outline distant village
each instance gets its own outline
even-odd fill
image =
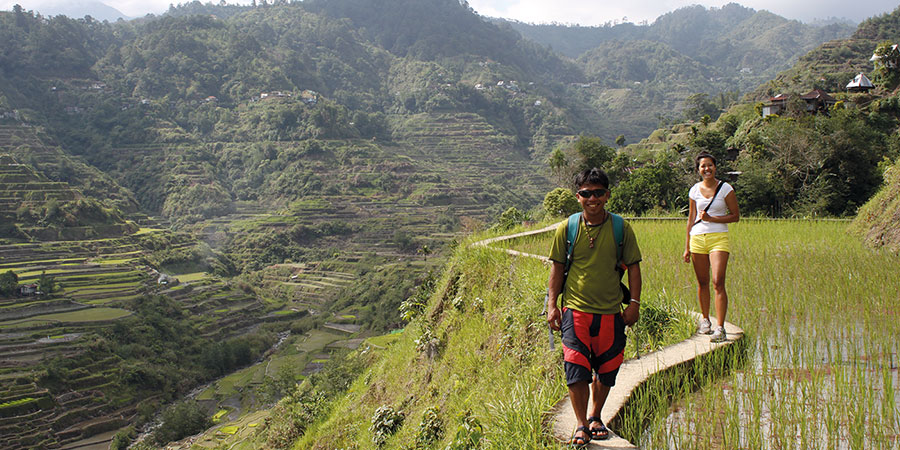
[[[319,93],[313,90],[306,89],[297,93],[289,91],[271,91],[263,92],[248,99],[249,103],[279,99],[284,100],[291,100],[296,99],[307,105],[316,105],[319,100]],[[113,93],[104,82],[85,80],[73,80],[69,82],[73,88],[86,91],[92,91],[100,93]],[[0,107],[0,121],[5,119],[21,123],[22,119],[19,110],[7,110]],[[141,99],[121,104],[120,110],[125,111],[136,107],[152,105],[154,102],[146,97]],[[208,96],[202,99],[195,99],[188,102],[191,106],[199,106],[205,104],[219,104],[219,99],[215,96]],[[62,107],[65,114],[76,115],[86,112],[86,108],[79,105],[67,105]],[[64,94],[66,90],[61,84],[50,88],[51,92],[57,94],[57,99],[62,103],[66,103],[67,99]],[[175,102],[170,102],[170,107],[176,107]]]
[[[838,102],[834,97],[821,89],[814,89],[799,96],[782,93],[769,98],[763,105],[761,113],[763,117],[777,115],[787,110],[790,99],[799,98],[805,105],[805,112],[811,113],[826,111]],[[297,93],[289,91],[270,91],[262,92],[248,99],[250,103],[277,100],[291,100],[296,99],[307,105],[317,105],[320,95],[315,91],[306,89]],[[523,92],[517,80],[500,80],[494,84],[476,83],[473,87],[478,91],[501,89],[508,91],[515,95]],[[844,88],[851,93],[865,93],[876,87],[864,73],[860,72]],[[896,61],[900,61],[900,49],[894,44],[886,55],[873,54],[870,59],[876,66],[881,65],[893,69]],[[98,81],[83,80],[71,82],[77,89],[107,93],[111,91],[105,83]],[[0,108],[0,120],[10,120],[20,122],[22,118],[18,110],[7,110]],[[150,99],[142,98],[134,102],[124,103],[119,108],[124,111],[136,107],[149,105],[153,103]],[[215,96],[208,96],[202,99],[190,100],[189,105],[199,106],[205,104],[219,104],[219,99]],[[67,114],[74,115],[83,113],[86,108],[76,105],[63,106]],[[583,83],[576,82],[569,85],[576,87],[587,88],[597,85],[597,82]],[[54,85],[50,90],[60,94],[59,99],[63,102],[62,88]],[[740,73],[750,73],[750,68],[741,68]],[[542,106],[541,100],[536,100],[533,106]],[[489,62],[478,63],[483,66],[490,64]],[[527,86],[533,86],[535,82],[528,82]],[[638,80],[635,85],[642,84]],[[176,105],[172,101],[171,108]]]
[[[835,98],[821,89],[814,89],[808,93],[800,95],[799,99],[805,103],[805,112],[812,113],[826,111],[838,102]],[[793,96],[783,93],[769,98],[767,102],[763,104],[762,117],[766,117],[779,114],[786,109],[789,101]],[[900,60],[900,53],[897,43],[890,48],[888,53],[884,55],[873,54],[870,60],[877,67],[881,65],[889,69],[896,69],[896,61]],[[844,88],[851,93],[865,93],[876,87],[864,73],[860,72]]]

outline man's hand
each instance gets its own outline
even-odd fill
[[[640,314],[639,311],[639,304],[631,302],[622,313],[625,326],[630,326],[636,323],[639,319]]]
[[[561,320],[561,315],[560,311],[558,307],[553,306],[548,308],[547,315],[547,321],[549,326],[552,330],[556,331],[560,330]]]

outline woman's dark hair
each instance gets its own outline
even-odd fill
[[[698,154],[695,159],[695,170],[698,170],[699,168],[700,161],[705,158],[708,158],[712,160],[714,166],[717,166],[717,162],[716,158],[712,155],[706,152],[701,152],[703,153]]]
[[[577,174],[575,178],[575,183],[576,190],[586,184],[600,185],[609,190],[609,180],[607,174],[599,168],[592,168],[591,169],[587,169]]]

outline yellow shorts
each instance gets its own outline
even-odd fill
[[[698,254],[708,254],[715,251],[721,251],[730,253],[730,246],[727,232],[718,232],[695,235],[690,236],[690,252]]]

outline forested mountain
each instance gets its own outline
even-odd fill
[[[652,89],[646,86],[634,87],[635,82],[650,83],[656,90],[694,93],[702,92],[714,97],[719,93],[747,91],[772,78],[776,73],[789,67],[794,60],[825,41],[847,36],[854,31],[852,25],[836,23],[822,26],[807,25],[775,15],[767,11],[757,11],[732,3],[719,8],[708,9],[698,5],[682,8],[659,17],[651,24],[638,25],[630,23],[592,27],[554,25],[538,25],[510,22],[511,26],[526,37],[594,67],[607,68],[602,74],[605,85],[640,90]],[[623,60],[663,69],[652,71],[619,70]],[[685,66],[695,66],[694,73],[684,73]],[[646,41],[656,46],[648,50]]]

